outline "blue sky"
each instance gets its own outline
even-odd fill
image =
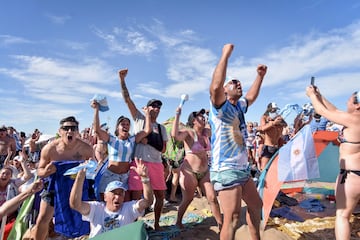
[[[359,14],[360,2],[355,0],[343,1],[305,1],[301,0],[287,1],[283,0],[273,1],[199,1],[189,0],[175,1],[165,0],[99,1],[83,0],[73,1],[67,0],[57,1],[14,0],[2,2],[0,18],[0,60],[1,98],[0,125],[13,126],[19,131],[30,133],[37,128],[44,133],[55,134],[60,119],[70,115],[77,116],[81,129],[91,125],[93,113],[89,103],[94,93],[106,95],[111,110],[100,114],[101,121],[108,123],[113,132],[116,119],[121,115],[130,115],[121,95],[118,74],[119,69],[128,67],[127,86],[134,101],[140,109],[150,98],[158,98],[164,102],[158,121],[162,122],[173,115],[183,93],[189,94],[190,98],[184,105],[181,120],[185,122],[190,111],[209,107],[209,93],[208,89],[213,71],[225,43],[235,43],[235,48],[229,63],[228,75],[241,79],[245,93],[256,76],[256,67],[260,62],[269,66],[259,97],[246,114],[247,121],[258,121],[269,102],[275,101],[281,108],[290,103],[302,104],[309,102],[304,92],[312,76],[316,76],[316,84],[324,95],[340,109],[346,110],[346,102],[352,92],[360,89],[360,19]],[[288,123],[293,123],[290,117]]]

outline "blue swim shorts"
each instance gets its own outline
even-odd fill
[[[219,191],[230,188],[240,185],[241,186],[245,185],[247,183],[251,176],[249,169],[238,170],[234,169],[230,169],[228,170],[224,170],[219,172],[211,171],[210,174],[210,179],[215,191]]]

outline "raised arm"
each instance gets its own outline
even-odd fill
[[[24,151],[20,151],[19,153],[20,157],[19,161],[20,161],[21,166],[23,170],[23,181],[28,181],[33,175],[30,170],[26,162],[28,159],[27,155]]]
[[[324,97],[322,97],[318,88],[313,86],[308,86],[306,90],[306,94],[310,99],[315,110],[315,112],[323,116],[328,119],[328,120],[347,127],[351,125],[358,125],[357,119],[355,118],[350,114],[346,112],[338,110],[335,106],[328,102]],[[324,100],[325,99],[325,103]]]
[[[150,206],[153,202],[153,192],[148,175],[148,170],[146,166],[144,165],[142,160],[140,159],[135,158],[136,167],[132,166],[131,165],[131,169],[135,171],[141,178],[143,188],[143,192],[144,198],[139,200],[137,205],[139,213],[140,212],[141,212]]]
[[[71,208],[77,211],[81,214],[84,215],[88,215],[90,212],[90,204],[82,200],[83,185],[84,183],[86,173],[86,169],[83,169],[78,172],[70,193],[69,204]]]
[[[151,116],[150,111],[151,113],[152,107],[150,106],[146,107],[144,107],[145,117],[145,124],[144,129],[136,134],[135,139],[136,143],[138,143],[140,142],[151,133],[152,130],[151,125]]]
[[[187,131],[183,132],[184,131],[179,131],[179,124],[181,112],[182,109],[179,106],[176,110],[175,118],[173,122],[173,125],[171,131],[171,136],[177,141],[184,141],[185,139],[188,135]]]
[[[130,95],[125,82],[125,78],[128,72],[128,69],[123,69],[119,71],[120,84],[122,92],[122,97],[123,95],[124,100],[128,107],[130,112],[133,119],[135,119],[138,108],[137,110],[136,106],[130,97]]]
[[[248,91],[245,97],[248,101],[248,106],[252,105],[255,101],[257,98],[259,94],[261,85],[265,75],[267,71],[267,66],[265,65],[260,64],[257,68],[257,75],[252,85]]]
[[[0,211],[0,218],[13,212],[16,211],[23,201],[27,198],[33,194],[42,190],[43,186],[43,183],[40,179],[32,183],[31,187],[15,196],[15,197],[9,200],[4,202],[2,206],[1,204]]]
[[[97,101],[92,101],[91,104],[91,106],[94,110],[93,127],[93,128],[96,133],[98,138],[103,141],[106,142],[108,142],[109,138],[109,135],[105,130],[101,129],[100,125],[99,114],[99,103],[95,102]]]
[[[233,50],[234,46],[233,44],[226,44],[223,48],[221,57],[213,73],[212,80],[209,91],[210,91],[210,99],[212,103],[215,107],[219,107],[226,101],[226,97],[223,86],[225,81],[228,62],[229,57],[230,57]]]

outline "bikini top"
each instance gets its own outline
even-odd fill
[[[343,135],[343,133],[344,127],[340,133],[339,131],[339,134],[337,138],[338,142],[341,143],[345,143],[356,144],[360,144],[360,141],[355,142],[349,141],[347,141]]]
[[[198,137],[195,131],[194,132],[194,142],[190,150],[187,150],[186,153],[190,153],[195,154],[208,151],[211,149],[209,138],[207,136],[201,135],[201,137],[203,137],[205,144],[205,146],[201,144],[198,140]]]

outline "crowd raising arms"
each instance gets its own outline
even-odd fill
[[[189,128],[179,129],[179,120],[182,108],[177,108],[171,135],[178,141],[184,141],[186,153],[185,159],[180,168],[180,184],[182,191],[182,199],[178,213],[177,226],[182,228],[182,217],[193,198],[195,189],[199,185],[204,188],[213,214],[220,228],[220,239],[234,239],[241,209],[241,199],[247,203],[247,221],[251,239],[260,239],[260,214],[262,203],[250,174],[245,167],[247,161],[246,144],[246,122],[244,116],[249,106],[253,104],[259,94],[262,82],[268,69],[265,65],[258,65],[256,79],[244,97],[241,81],[234,79],[225,82],[228,61],[234,49],[233,44],[225,44],[221,56],[215,69],[210,87],[210,100],[211,104],[209,120],[212,132],[205,125],[203,110],[192,112],[188,119]],[[317,86],[308,86],[305,93],[310,99],[316,112],[327,119],[344,127],[340,136],[339,160],[340,170],[336,185],[336,222],[335,231],[337,239],[350,239],[350,217],[360,198],[360,191],[357,186],[360,182],[360,137],[360,93],[356,92],[351,95],[347,103],[347,111],[340,111],[321,94]],[[124,203],[133,199],[136,203],[135,207],[139,214],[152,203],[155,194],[155,229],[160,230],[159,220],[165,195],[164,178],[158,167],[155,172],[151,163],[161,164],[159,156],[165,151],[167,138],[164,136],[161,148],[153,159],[140,159],[146,150],[135,150],[135,161],[131,164],[131,158],[124,162],[109,159],[108,169],[119,175],[128,173],[131,168],[134,179],[138,180],[141,186],[131,187],[126,192],[127,186],[119,187],[107,192],[109,182],[104,185],[105,207],[111,211],[118,211]],[[57,171],[53,161],[72,160],[84,160],[94,157],[93,150],[85,143],[77,140],[78,124],[74,116],[61,120],[59,131],[60,139],[48,144],[42,149],[38,172],[39,177],[48,177]],[[146,148],[150,147],[149,136],[154,131],[166,132],[162,125],[158,125],[156,121],[162,104],[160,100],[152,99],[140,111],[131,99],[125,83],[128,69],[121,69],[119,73],[122,94],[136,125],[134,137],[129,135],[130,119],[122,116],[117,121],[115,136],[122,140],[134,139],[133,141]],[[257,129],[265,134],[265,147],[281,148],[279,139],[285,123],[279,115],[274,117],[264,114]],[[48,223],[53,216],[54,210],[51,204],[52,193],[47,193],[42,200],[38,219],[32,233],[33,239],[44,239],[44,233],[48,232]],[[89,203],[81,200],[85,171],[80,171],[77,176],[70,197],[70,206],[85,216],[88,216],[91,208]],[[0,215],[16,207],[28,196],[42,189],[42,182],[36,182],[33,186],[0,207]],[[94,101],[90,104],[94,111],[94,130],[101,141],[108,143],[112,135],[100,128],[99,105]],[[232,142],[237,150],[236,155],[220,155],[218,150],[226,147],[218,141],[230,131],[233,139],[228,136],[228,142]],[[264,168],[271,153],[262,156],[260,171]],[[223,216],[221,216],[216,194],[218,195]],[[195,149],[194,145],[201,145],[201,152]],[[210,163],[207,154],[211,150],[212,159]],[[228,114],[226,120],[220,113]],[[227,178],[228,182],[223,182],[219,180]],[[1,154],[5,149],[0,145]],[[125,192],[134,194],[125,196]],[[153,174],[157,175],[156,181]]]

